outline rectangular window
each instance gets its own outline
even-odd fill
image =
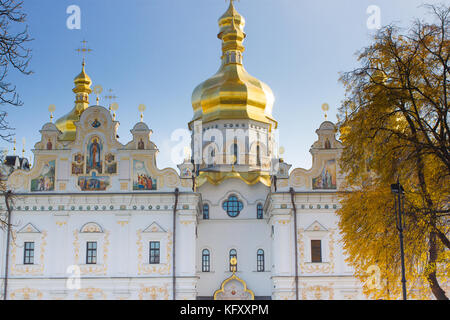
[[[34,242],[25,242],[24,245],[24,264],[34,264]]]
[[[319,263],[322,262],[321,247],[321,240],[311,240],[311,262]]]
[[[96,264],[97,262],[97,242],[87,242],[86,259],[86,264]]]
[[[149,245],[149,264],[159,264],[160,262],[160,242],[158,241],[151,241]]]

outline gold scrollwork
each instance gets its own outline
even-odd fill
[[[166,259],[167,263],[163,264],[154,265],[146,264],[144,262],[143,245],[142,234],[142,230],[140,229],[136,231],[137,239],[136,243],[138,247],[138,274],[154,274],[165,275],[170,274],[171,270],[171,265],[172,243],[172,232],[168,231],[167,233],[166,250]]]

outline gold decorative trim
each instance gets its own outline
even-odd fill
[[[78,230],[74,230],[73,235],[74,233],[74,240],[73,244],[74,248],[74,264],[80,267],[81,274],[101,274],[105,275],[107,272],[107,268],[108,250],[110,242],[109,241],[109,236],[110,232],[108,231],[104,232],[103,239],[103,263],[100,265],[80,265],[79,262],[80,251],[79,234]]]
[[[334,272],[335,265],[334,252],[334,242],[335,244],[334,235],[336,229],[330,229],[328,234],[329,262],[317,263],[309,263],[305,262],[304,249],[305,249],[304,240],[304,228],[300,228],[298,231],[298,239],[297,244],[298,242],[299,264],[300,272],[309,273],[326,273],[326,274]]]
[[[307,300],[307,294],[309,293],[313,293],[316,300],[324,299],[329,300],[333,300],[334,298],[334,290],[333,285],[335,284],[330,282],[328,286],[324,285],[320,285],[308,286],[304,283],[303,282],[302,297],[303,300]],[[323,293],[328,293],[328,298],[323,297]]]
[[[239,172],[233,171],[231,172],[201,172],[196,179],[197,187],[201,187],[204,183],[208,182],[213,185],[219,185],[224,181],[228,179],[240,179],[248,185],[254,185],[260,182],[264,185],[268,187],[271,185],[271,179],[269,174],[258,171],[256,172]]]
[[[169,295],[168,284],[165,284],[164,287],[159,287],[155,286],[147,287],[142,286],[138,294],[139,300],[144,300],[144,295],[150,295],[151,300],[167,300],[169,299]]]
[[[106,295],[103,291],[102,289],[98,288],[88,287],[90,288],[83,288],[78,290],[74,295],[75,299],[78,300],[81,292],[81,294],[86,294],[87,299],[89,300],[93,300],[95,299],[94,295],[96,294],[98,295],[99,293],[104,301],[106,299]]]
[[[41,236],[41,240],[39,244],[40,251],[39,256],[39,264],[27,265],[21,265],[13,263],[10,269],[12,275],[25,275],[23,274],[32,275],[39,275],[43,274],[45,266],[44,261],[46,243],[47,232],[42,230]],[[17,246],[12,241],[11,246],[12,246],[11,255],[11,259],[13,262],[16,261]],[[16,232],[13,232],[12,238],[16,240]]]
[[[138,247],[138,264],[137,266],[139,275],[144,274],[152,274],[166,275],[170,274],[171,270],[172,241],[172,232],[168,231],[166,239],[167,239],[166,248],[166,259],[167,263],[155,265],[145,264],[143,260],[143,244],[142,235],[143,231],[140,229],[136,231],[137,239],[136,243]]]
[[[43,296],[43,293],[37,289],[35,289],[26,287],[24,288],[18,289],[11,292],[10,297],[12,300],[16,299],[16,295],[20,293],[23,297],[23,299],[28,300],[33,296],[33,300],[41,300]]]
[[[224,288],[227,283],[233,280],[235,280],[239,282],[243,285],[244,289],[244,292],[246,292],[250,294],[251,296],[251,300],[254,300],[254,295],[253,291],[247,288],[247,285],[245,281],[236,276],[237,275],[233,272],[232,276],[223,281],[220,289],[215,291],[214,296],[214,300],[217,300],[217,295],[220,293],[224,293],[225,291],[225,289]]]

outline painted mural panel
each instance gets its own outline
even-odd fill
[[[321,174],[317,177],[312,179],[312,183],[313,187],[314,190],[321,189],[335,189],[337,188],[336,181],[336,161],[334,158],[333,160],[329,160],[326,162]]]
[[[31,180],[31,190],[32,192],[41,191],[54,191],[55,179],[55,160],[52,160],[45,164],[40,174],[37,178]]]
[[[145,167],[145,165],[143,161],[135,160],[133,160],[133,190],[156,190],[157,188],[157,180],[152,178],[149,174]]]
[[[78,178],[78,184],[82,191],[104,191],[110,184],[110,178],[106,176],[97,176],[95,172],[93,172],[91,176],[83,176]]]
[[[84,166],[83,161],[84,163],[84,156],[81,154],[79,153],[74,155],[72,165],[72,174],[75,175],[79,175],[84,173]]]
[[[101,155],[103,147],[100,139],[96,137],[93,137],[89,142],[87,146],[86,165],[86,173],[89,174],[92,170],[96,170],[98,173],[102,173],[102,160],[101,162],[102,157]]]
[[[105,156],[105,173],[108,174],[116,174],[117,172],[117,162],[115,162],[115,157],[113,154],[109,153]]]

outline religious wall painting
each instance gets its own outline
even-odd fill
[[[84,156],[80,153],[78,153],[74,155],[72,165],[72,174],[75,175],[79,175],[84,173]]]
[[[142,137],[138,143],[138,148],[139,150],[143,150],[145,147],[145,145],[142,139]]]
[[[101,123],[99,122],[97,118],[96,118],[91,124],[93,128],[97,128],[101,126]]]
[[[151,177],[146,169],[145,165],[143,161],[135,160],[133,160],[133,190],[156,190],[157,188],[157,180]]]
[[[181,177],[184,178],[190,178],[192,177],[192,173],[190,169],[188,168],[183,168],[181,171]]]
[[[32,192],[41,191],[54,191],[55,179],[55,160],[54,160],[47,162],[43,167],[40,174],[37,178],[31,180],[31,190]]]
[[[86,162],[86,174],[89,174],[92,170],[96,170],[97,172],[101,174],[102,172],[102,157],[101,155],[103,150],[103,146],[100,139],[97,137],[92,137],[87,145]]]
[[[335,189],[337,188],[336,181],[336,160],[335,159],[326,161],[325,165],[321,173],[318,177],[312,179],[312,183],[313,187],[314,190],[323,189]]]
[[[109,153],[105,156],[105,173],[108,174],[116,174],[117,172],[117,162],[115,162],[115,157],[113,154]]]
[[[104,191],[110,184],[110,178],[106,176],[97,176],[95,172],[93,172],[91,176],[82,176],[78,178],[78,185],[82,191]]]

